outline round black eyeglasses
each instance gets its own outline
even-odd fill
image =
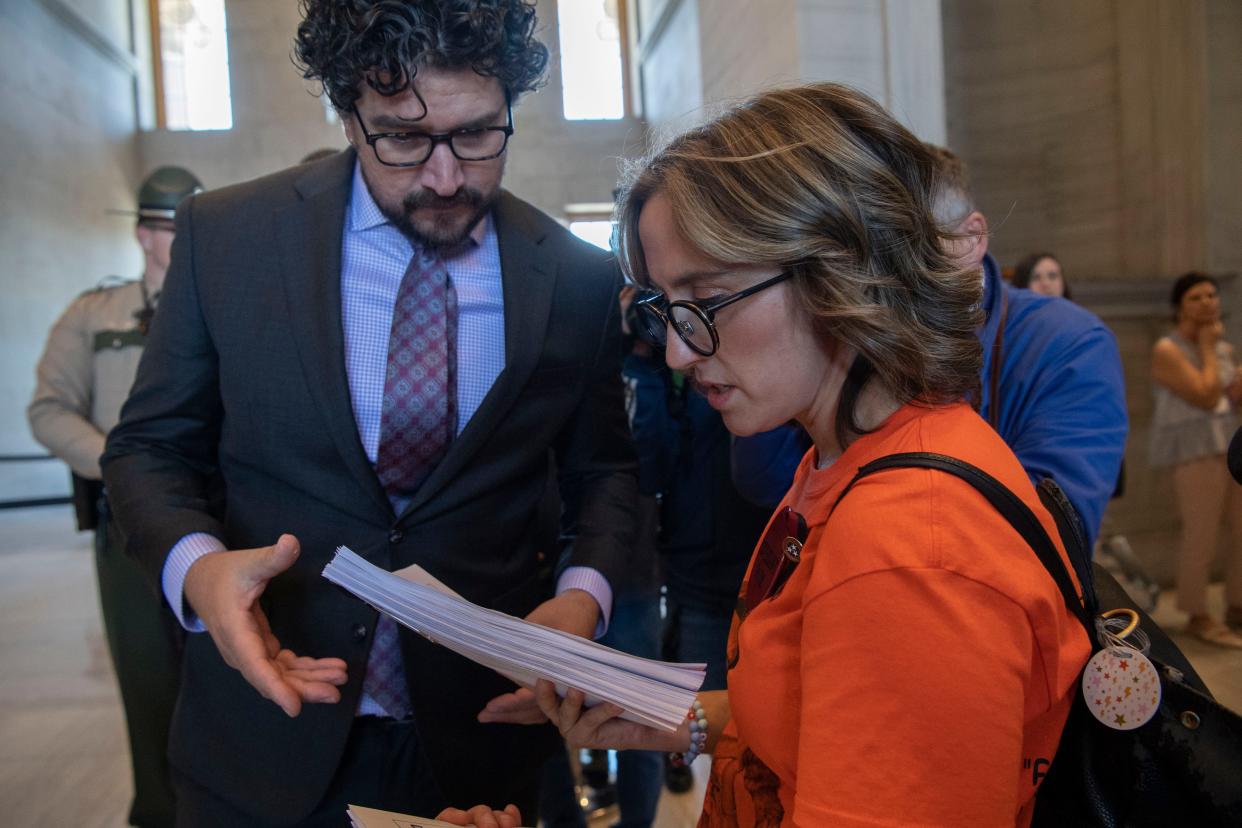
[[[784,271],[775,276],[751,287],[704,304],[681,300],[669,302],[663,293],[653,293],[636,301],[635,306],[638,319],[643,326],[651,342],[664,346],[666,342],[667,330],[670,326],[681,340],[692,350],[703,357],[712,356],[719,347],[719,337],[714,321],[715,313],[725,307],[792,277],[792,272]]]
[[[431,156],[438,144],[446,143],[455,157],[462,161],[484,161],[496,158],[504,153],[509,139],[514,133],[511,104],[506,100],[507,125],[501,126],[459,129],[444,133],[427,133],[415,131],[374,133],[369,132],[359,112],[355,109],[354,114],[367,143],[371,146],[379,163],[393,167],[412,167],[424,164]]]

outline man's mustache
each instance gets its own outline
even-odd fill
[[[486,200],[482,192],[476,189],[464,187],[451,196],[443,197],[429,190],[407,194],[403,200],[403,208],[407,213],[418,209],[431,208],[470,207],[478,209],[486,205]]]

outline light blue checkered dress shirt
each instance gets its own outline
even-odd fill
[[[341,290],[345,359],[355,420],[368,460],[376,463],[391,323],[398,288],[414,253],[413,244],[382,215],[356,167],[342,247]],[[492,220],[484,218],[485,231],[461,253],[445,261],[458,298],[457,376],[458,435],[473,414],[505,366],[504,313],[499,246]]]

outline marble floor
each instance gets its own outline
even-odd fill
[[[125,826],[130,791],[129,769],[123,719],[100,624],[91,553],[91,535],[74,533],[69,506],[0,511],[0,690],[0,824],[19,826]],[[1221,702],[1242,711],[1242,652],[1222,651],[1176,633],[1174,637]],[[696,763],[697,787],[684,795],[663,794],[655,828],[693,826],[703,794],[707,762]],[[1155,614],[1156,620],[1173,631],[1183,622],[1166,593]],[[607,826],[616,813],[602,813],[591,820],[592,828]],[[1218,609],[1223,598],[1217,585],[1210,594]]]

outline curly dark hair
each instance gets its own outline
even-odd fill
[[[541,86],[548,61],[548,49],[535,38],[536,13],[534,0],[300,0],[303,19],[297,30],[294,60],[305,79],[318,81],[338,111],[351,112],[359,96],[358,85],[364,80],[381,94],[394,95],[409,87],[419,67],[470,68],[482,75],[496,77],[512,99]]]

